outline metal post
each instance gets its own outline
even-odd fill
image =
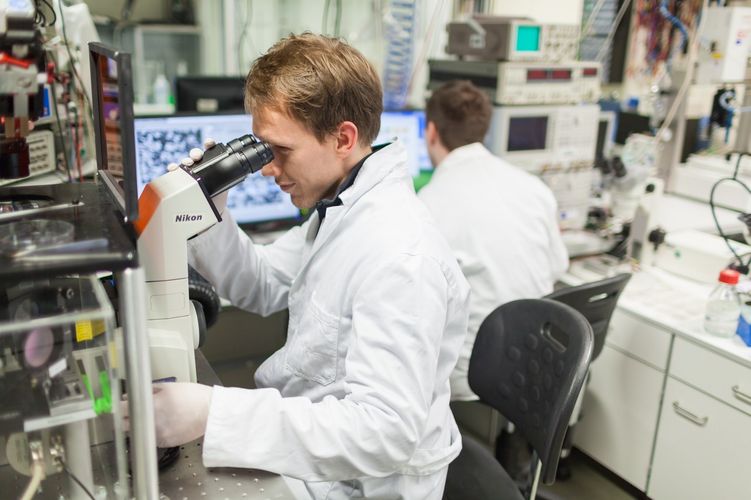
[[[146,294],[143,268],[123,270],[118,277],[120,300],[120,309],[129,389],[128,400],[131,426],[130,453],[133,478],[133,497],[140,499],[159,499],[155,430],[153,420],[154,413],[151,386],[152,379],[146,321],[146,305],[144,301]]]
[[[535,468],[534,475],[531,485],[528,500],[535,500],[539,484],[540,477],[541,473],[542,464],[540,460],[535,460],[536,464]]]
[[[671,140],[665,141],[661,138],[657,137],[659,148],[657,155],[658,160],[657,171],[657,176],[664,180],[667,186],[673,169],[679,167],[685,137],[686,123],[686,111],[689,91],[686,91],[681,97],[680,89],[684,81],[688,76],[686,72],[677,69],[673,71],[672,80],[672,88],[675,94],[673,98],[666,107],[670,108],[673,104],[673,99],[680,99],[677,109],[669,129],[672,134]]]
[[[64,428],[65,436],[66,462],[67,466],[76,477],[90,492],[94,492],[93,474],[88,425],[86,420],[66,424]],[[88,494],[71,478],[69,478],[70,490],[71,494],[70,498],[74,500],[85,500],[89,499]]]

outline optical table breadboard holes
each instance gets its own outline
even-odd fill
[[[161,472],[159,480],[161,499],[177,500],[206,498],[212,499],[295,500],[281,477],[268,472],[251,469],[219,468],[205,469],[202,464],[202,442],[196,441],[180,447],[181,455],[174,465]]]

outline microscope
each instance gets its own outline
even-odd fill
[[[270,146],[251,135],[246,135],[223,144],[218,144],[207,150],[202,160],[190,167],[183,166],[155,179],[146,186],[139,199],[139,217],[134,224],[136,230],[139,260],[145,271],[147,295],[146,302],[151,355],[152,376],[154,380],[196,381],[195,349],[199,346],[199,333],[203,327],[202,310],[189,300],[188,280],[187,241],[222,220],[212,198],[241,182],[250,174],[259,170],[274,158]]]
[[[45,52],[41,40],[41,34],[35,22],[37,12],[33,0],[20,0],[0,3],[0,179],[28,177],[30,161],[29,146],[26,140],[29,133],[29,122],[38,119],[43,112],[44,86],[47,80]]]

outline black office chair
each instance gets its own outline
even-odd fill
[[[468,377],[470,386],[483,402],[502,413],[533,448],[531,481],[526,485],[524,493],[529,500],[535,498],[540,477],[547,485],[554,481],[561,447],[571,414],[585,378],[592,355],[593,339],[591,326],[582,315],[567,305],[547,299],[525,299],[506,303],[492,312],[480,326],[470,360]],[[516,484],[488,450],[467,435],[463,435],[463,450],[449,467],[444,495],[445,500],[472,499],[524,499]]]
[[[610,278],[578,286],[559,289],[545,297],[564,303],[572,307],[582,314],[589,322],[592,328],[594,336],[593,361],[598,357],[603,348],[610,321],[620,295],[631,277],[627,272]],[[567,434],[564,440],[558,472],[558,479],[567,479],[571,475],[568,459],[572,450],[575,424],[579,421],[586,380],[581,394],[572,414]]]

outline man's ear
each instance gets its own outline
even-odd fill
[[[335,133],[337,156],[344,157],[348,156],[357,145],[359,138],[359,131],[356,125],[350,121],[343,121],[338,127]]]
[[[425,137],[428,144],[434,145],[438,141],[439,137],[437,128],[434,121],[428,121],[426,128]]]

